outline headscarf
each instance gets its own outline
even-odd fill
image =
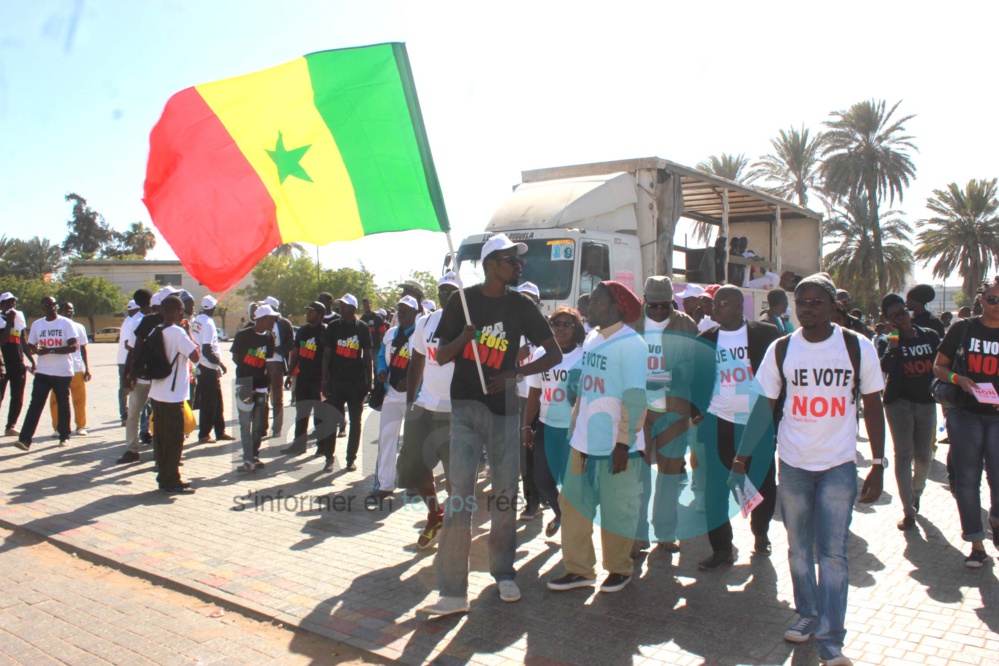
[[[901,304],[904,308],[905,304],[905,300],[900,296],[896,294],[888,294],[882,299],[881,306],[881,313],[886,315],[888,309],[894,305]]]
[[[935,299],[935,291],[932,286],[925,284],[919,284],[911,289],[907,294],[907,298],[909,298],[924,305],[925,305],[931,302]]]
[[[642,305],[639,299],[630,288],[617,281],[610,280],[606,280],[599,283],[609,290],[615,303],[618,307],[619,311],[624,322],[629,324],[639,319],[642,314]]]
[[[820,288],[828,293],[831,300],[835,302],[836,298],[837,290],[834,283],[827,273],[821,272],[809,276],[802,279],[795,289],[795,295],[801,288],[811,286]]]

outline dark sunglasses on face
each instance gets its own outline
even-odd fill
[[[797,308],[817,308],[830,302],[829,300],[820,298],[810,299],[796,299],[794,301]]]
[[[499,261],[503,261],[513,266],[522,266],[526,264],[526,260],[518,256],[514,255],[504,255],[497,258]]]
[[[550,323],[552,329],[561,328],[571,329],[575,327],[575,322],[563,320],[557,320]]]
[[[654,303],[650,302],[646,304],[649,309],[670,309],[672,305],[668,302],[660,303]]]

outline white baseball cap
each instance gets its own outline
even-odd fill
[[[384,309],[380,309],[375,312],[383,317],[386,317],[387,315],[387,311]]]
[[[0,302],[6,301],[12,299],[17,300],[16,296],[15,296],[10,292],[3,292],[0,296]]]
[[[427,299],[422,302],[423,307],[426,312],[432,312],[437,309],[436,305],[432,300]]]
[[[675,295],[676,298],[683,299],[702,296],[705,292],[701,286],[694,284],[688,284],[683,292]]]
[[[261,303],[268,305],[276,310],[280,305],[279,301],[273,296],[267,296]]]
[[[212,295],[207,295],[203,297],[201,305],[203,309],[211,309],[216,306],[218,301]]]
[[[164,296],[162,292],[158,292],[151,297],[150,306],[154,307],[161,306]]]
[[[178,294],[181,290],[169,285],[161,288],[157,293],[160,297],[160,301],[171,295]]]
[[[358,307],[358,301],[356,297],[348,293],[344,295],[344,296],[337,300],[337,302],[341,302],[353,307],[356,308]]]
[[[438,280],[438,286],[450,285],[460,289],[460,285],[458,281],[458,277],[454,271],[449,271]]]
[[[279,316],[280,313],[275,310],[268,304],[265,304],[258,307],[254,313],[253,319],[256,320],[269,316]]]
[[[484,243],[480,256],[480,261],[484,261],[486,257],[495,252],[505,250],[512,248],[517,248],[517,254],[521,255],[527,252],[528,248],[526,244],[522,243],[515,243],[506,236],[506,234],[500,233],[493,236]]]
[[[136,304],[134,300],[130,300],[126,306],[126,310],[131,310],[140,309],[138,305]],[[5,299],[0,298],[0,301],[5,300]]]
[[[401,298],[397,303],[397,305],[405,305],[419,312],[420,306],[416,299],[409,295],[408,295]]]
[[[525,282],[518,287],[518,291],[528,294],[532,295],[540,301],[540,292],[538,286],[531,282]]]

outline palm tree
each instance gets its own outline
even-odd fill
[[[808,129],[802,126],[801,130],[792,127],[789,131],[780,130],[779,137],[771,140],[773,152],[762,157],[753,164],[749,176],[753,179],[761,178],[772,184],[768,189],[778,196],[791,201],[796,197],[798,205],[806,208],[808,200],[808,190],[821,189],[820,167],[824,136],[821,132],[810,138]]]
[[[696,169],[738,183],[749,184],[753,179],[747,170],[750,162],[744,153],[736,156],[722,152],[720,157],[713,155],[696,165]],[[694,236],[705,244],[710,238],[715,225],[706,222],[695,221],[693,226]]]
[[[37,236],[27,241],[17,241],[16,247],[12,250],[9,262],[13,274],[29,278],[42,278],[47,274],[58,273],[66,263],[62,249],[57,245],[52,245],[48,239],[42,239]]]
[[[920,244],[915,253],[916,258],[928,264],[931,259],[938,258],[932,269],[934,277],[945,279],[956,271],[963,279],[963,293],[971,298],[989,270],[997,264],[999,251],[999,200],[997,196],[997,180],[979,180],[971,179],[963,190],[955,183],[949,184],[946,190],[933,190],[933,197],[927,200],[927,206],[936,216],[919,222],[927,227],[919,233],[918,240]]]
[[[148,252],[155,247],[157,240],[154,231],[146,226],[140,221],[131,224],[129,229],[123,235],[123,241],[127,253],[137,255],[145,258]]]
[[[298,243],[287,243],[278,246],[271,252],[271,256],[291,259],[300,256],[304,256],[308,253],[302,244]]]
[[[837,285],[851,293],[856,301],[870,307],[876,307],[882,295],[903,288],[914,263],[913,255],[907,244],[912,234],[912,227],[898,216],[899,212],[892,210],[885,212],[881,219],[871,217],[868,202],[862,193],[849,200],[843,210],[832,209],[830,219],[825,223],[826,243],[839,243],[836,248],[825,255],[825,267],[832,275]],[[877,283],[878,277],[869,269],[883,250],[885,288],[881,289]],[[874,235],[877,223],[883,239],[882,250],[875,249]]]
[[[887,294],[889,283],[886,262],[887,258],[882,251],[884,233],[879,222],[879,207],[887,195],[890,205],[896,196],[902,201],[904,189],[915,176],[916,168],[909,156],[909,150],[917,150],[903,124],[915,117],[908,115],[893,121],[893,116],[901,101],[886,111],[886,102],[869,100],[855,104],[845,111],[837,111],[830,114],[834,119],[824,123],[829,130],[825,135],[824,162],[821,171],[827,191],[841,201],[864,194],[869,209],[867,216],[872,222],[871,232],[875,252],[873,258],[879,291]]]

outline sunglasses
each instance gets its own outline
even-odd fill
[[[647,305],[648,309],[653,310],[670,309],[672,305],[668,302],[660,303],[655,303],[649,302],[645,305]]]
[[[714,300],[714,308],[722,308],[730,306],[737,306],[741,307],[742,303],[732,300]]]
[[[795,299],[794,302],[796,307],[810,309],[821,307],[822,305],[830,303],[830,301],[826,299],[816,298],[814,299]]]
[[[557,320],[549,323],[553,329],[562,328],[571,329],[576,326],[575,322],[563,320]]]
[[[993,295],[989,295],[984,297],[983,301],[984,300],[987,304],[991,305],[995,305],[999,304],[999,296]]]
[[[522,266],[526,264],[526,260],[518,256],[512,255],[504,255],[497,257],[497,261],[503,261],[513,266]]]

